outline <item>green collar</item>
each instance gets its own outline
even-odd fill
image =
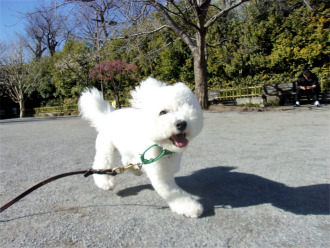
[[[160,147],[159,145],[155,144],[146,149],[140,157],[142,164],[149,164],[154,162],[158,160],[165,155],[169,155],[175,153],[173,152],[172,152],[161,147],[162,148],[162,152],[155,158],[149,159],[149,160],[144,158],[145,155],[147,151],[154,147]]]

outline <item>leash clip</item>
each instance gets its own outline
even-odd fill
[[[121,174],[125,172],[127,170],[135,171],[136,172],[141,170],[142,168],[142,164],[130,164],[126,166],[120,166],[112,169],[112,171],[116,172],[116,174]]]

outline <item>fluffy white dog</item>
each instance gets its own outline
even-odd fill
[[[147,155],[154,158],[158,156],[163,148],[174,153],[164,156],[153,164],[144,165],[143,168],[150,180],[154,188],[158,193],[168,204],[173,212],[190,217],[198,218],[203,212],[203,206],[189,194],[178,187],[174,179],[174,174],[179,171],[182,154],[188,144],[201,130],[203,126],[203,112],[193,92],[183,83],[177,83],[173,86],[167,85],[152,78],[148,78],[131,92],[132,99],[130,100],[132,107],[124,109],[113,111],[108,102],[104,101],[102,94],[95,88],[83,92],[79,101],[80,114],[86,119],[97,129],[96,152],[93,169],[108,169],[116,167],[114,159],[118,151],[124,165],[141,163],[140,155],[149,147],[154,144],[159,145],[149,150]],[[105,190],[113,189],[115,185],[114,176],[102,175],[94,175],[95,182],[98,187]]]

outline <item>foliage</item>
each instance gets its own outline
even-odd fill
[[[98,64],[90,73],[91,77],[100,81],[101,81],[102,89],[103,91],[103,84],[111,90],[113,91],[116,97],[117,105],[121,109],[120,97],[120,93],[123,89],[128,88],[134,84],[136,80],[136,70],[137,68],[135,64],[131,65],[123,61],[119,60],[115,60],[113,61],[105,61]]]
[[[206,38],[207,46],[207,67],[209,76],[208,83],[209,88],[216,89],[254,86],[272,83],[294,82],[304,68],[310,68],[319,78],[323,89],[329,89],[330,79],[330,49],[330,38],[329,23],[330,9],[326,1],[310,1],[317,13],[307,8],[302,1],[291,0],[285,1],[266,0],[264,1],[253,1],[229,13],[209,28]],[[68,102],[76,103],[81,91],[87,87],[93,87],[102,88],[107,97],[116,99],[118,106],[126,103],[129,96],[129,90],[140,81],[148,76],[153,76],[160,80],[171,83],[182,81],[194,89],[194,63],[191,51],[185,43],[168,29],[164,28],[160,31],[146,35],[141,35],[126,39],[116,39],[99,42],[99,48],[92,42],[76,39],[67,39],[61,51],[57,51],[52,57],[43,55],[41,59],[31,62],[22,62],[22,69],[30,73],[21,73],[21,83],[31,83],[24,96],[33,98],[36,104],[45,106],[64,105]],[[146,26],[153,27],[163,22],[163,17],[157,12],[150,12],[149,19],[127,27],[123,33],[123,37],[133,29],[138,33]],[[193,13],[187,8],[185,14],[190,21],[195,21]],[[10,66],[3,64],[2,70],[7,69],[16,70],[17,66]],[[183,25],[182,20],[174,19]],[[223,1],[214,2],[219,5]]]
[[[53,81],[57,90],[56,95],[63,98],[66,97],[70,97],[77,98],[80,94],[83,89],[87,87],[91,86],[91,80],[89,73],[96,61],[96,55],[90,50],[85,42],[76,42],[69,40],[65,45],[62,51],[56,53],[55,56],[54,67],[52,71]]]
[[[316,73],[324,84],[329,84],[329,76],[327,68],[329,68],[329,18],[314,13],[310,11],[304,6],[297,4],[294,0],[284,4],[279,2],[269,5],[272,1],[265,1],[259,4],[251,4],[248,8],[244,18],[232,18],[226,22],[224,27],[217,28],[227,35],[225,45],[213,50],[213,55],[209,61],[210,80],[212,85],[227,86],[246,85],[246,86],[259,84],[289,82],[294,81],[304,68],[309,68]],[[329,14],[330,10],[323,5],[319,5],[319,9],[324,14]],[[264,8],[264,4],[268,2],[269,7]]]

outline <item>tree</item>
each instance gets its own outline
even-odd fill
[[[62,41],[62,39],[64,28],[64,17],[56,9],[52,10],[44,6],[40,6],[42,7],[36,8],[33,12],[25,13],[21,13],[22,17],[27,20],[26,27],[26,33],[30,40],[30,43],[28,43],[28,46],[35,56],[38,61],[47,48],[51,56],[55,56],[54,55],[57,49]]]
[[[76,42],[73,40],[68,40],[64,46],[62,51],[57,52],[54,57],[54,66],[52,72],[53,81],[55,86],[57,90],[56,95],[59,97],[72,98],[78,97],[83,89],[87,87],[91,86],[92,80],[89,73],[92,69],[96,63],[96,54],[88,48],[88,45],[84,42]]]
[[[110,88],[114,93],[116,97],[117,106],[121,109],[120,98],[120,92],[125,88],[130,87],[135,80],[136,82],[135,76],[136,78],[136,65],[131,65],[123,61],[117,60],[112,61],[106,61],[99,64],[92,70],[91,75],[92,77],[101,81],[101,85],[106,82]]]
[[[188,0],[176,2],[177,1],[165,1],[149,0],[147,1],[141,1],[143,3],[153,7],[161,14],[164,19],[164,21],[172,31],[184,41],[189,48],[193,56],[194,64],[195,94],[202,108],[207,108],[208,104],[208,96],[207,92],[208,84],[208,78],[206,52],[207,47],[206,36],[209,28],[221,17],[225,16],[231,10],[237,7],[243,3],[250,0],[230,1],[222,1],[227,4],[219,7],[211,4],[212,0]],[[208,16],[209,8],[214,8],[212,16]]]
[[[54,56],[55,53],[57,48],[60,44],[61,42],[59,39],[63,22],[63,18],[57,12],[51,11],[47,11],[46,8],[42,8],[39,12],[42,17],[43,27],[46,32],[45,33],[45,42],[51,56]]]
[[[72,1],[71,0],[63,2],[63,5],[73,3],[76,8],[72,8],[70,13],[73,18],[69,18],[68,21],[74,23],[75,28],[75,32],[74,34],[76,38],[80,38],[91,41],[96,49],[100,49],[100,48],[114,31],[114,26],[118,25],[117,21],[122,17],[118,17],[121,15],[118,11],[121,7],[125,1],[117,0],[76,0]]]
[[[38,72],[36,72],[36,62],[29,63],[28,59],[24,50],[23,41],[19,40],[15,43],[11,44],[1,58],[0,65],[0,76],[1,80],[0,83],[2,89],[8,97],[16,103],[18,103],[20,108],[20,118],[24,117],[25,113],[25,103],[27,95],[32,91],[36,83],[38,76]]]
[[[49,99],[53,97],[63,101],[67,98],[77,98],[83,88],[99,84],[101,80],[91,77],[90,71],[102,61],[120,60],[137,66],[140,79],[150,75],[168,82],[182,81],[189,84],[198,94],[207,93],[207,88],[217,88],[242,85],[247,86],[268,83],[290,82],[303,67],[308,66],[316,72],[323,84],[329,82],[329,53],[328,49],[329,25],[329,8],[324,2],[308,1],[318,13],[316,13],[305,7],[303,2],[294,0],[273,0],[253,1],[248,4],[242,4],[233,11],[232,7],[244,2],[239,0],[203,1],[184,0],[172,1],[158,1],[82,0],[65,1],[57,0],[58,6],[47,10],[54,14],[67,11],[65,19],[73,24],[73,18],[82,25],[77,25],[75,32],[76,38],[67,41],[62,51],[56,51],[53,57],[42,57],[41,72],[42,76],[38,88],[40,95]],[[105,93],[116,91],[111,80],[104,85]],[[126,90],[123,86],[115,98],[121,98]],[[197,80],[198,70],[200,75],[206,75],[205,81]],[[202,103],[207,104],[207,98],[203,94]],[[67,6],[60,10],[60,6]],[[197,83],[202,82],[200,87]]]
[[[211,0],[183,0],[179,1],[167,0],[142,0],[138,1],[120,1],[126,3],[120,5],[117,9],[117,13],[123,13],[117,16],[116,24],[122,23],[126,23],[126,27],[120,24],[116,30],[121,32],[121,37],[114,31],[112,39],[129,39],[141,35],[148,35],[169,27],[189,48],[193,56],[193,62],[195,85],[195,93],[199,102],[203,108],[207,108],[208,104],[207,90],[208,86],[208,80],[206,50],[207,49],[206,36],[209,28],[219,19],[227,15],[229,11],[251,0],[222,0],[223,4],[218,6],[213,4]],[[150,13],[151,9],[158,11],[162,18],[160,25],[152,30],[148,30],[140,31],[136,33],[137,27],[143,27],[143,23]],[[110,4],[117,1],[107,0],[84,1],[80,0],[68,0],[63,3],[87,4],[86,1],[91,7],[94,3],[99,2]],[[138,5],[145,6],[142,8],[137,8]],[[212,12],[212,16],[207,14]]]
[[[40,15],[34,14],[35,15],[31,15],[27,16],[27,23],[25,27],[26,35],[28,39],[27,44],[28,48],[32,51],[34,55],[36,60],[40,60],[42,57],[43,52],[48,48],[44,45],[44,41],[46,30],[45,31],[44,26],[42,23],[41,17]]]
[[[254,1],[239,10],[231,13],[225,22],[217,22],[209,32],[208,40],[214,40],[218,37],[220,42],[224,40],[224,45],[210,49],[209,70],[210,79],[209,83],[211,87],[246,86],[286,82],[293,82],[304,67],[309,67],[319,78],[324,86],[328,82],[329,54],[328,43],[329,31],[328,27],[330,20],[326,18],[330,10],[324,3],[317,6],[318,14],[314,13],[304,6],[302,2],[293,0],[285,1],[265,0],[263,1]],[[218,30],[214,32],[214,27]]]

